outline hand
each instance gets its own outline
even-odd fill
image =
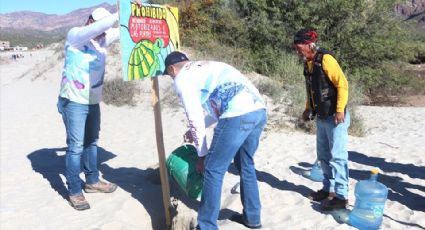
[[[199,173],[203,173],[205,169],[204,164],[205,156],[201,157],[199,157],[196,164],[196,171]]]
[[[309,109],[305,109],[302,115],[302,120],[305,121],[310,121],[310,110]]]
[[[184,142],[188,143],[192,143],[194,142],[191,130],[190,129],[183,135],[184,141]]]
[[[142,1],[140,0],[133,0],[133,2],[134,2],[140,6],[142,5]]]
[[[340,123],[344,123],[345,115],[345,113],[343,112],[337,112],[335,115],[334,120],[336,125],[338,125]]]

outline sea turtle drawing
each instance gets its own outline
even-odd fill
[[[144,78],[150,76],[155,76],[160,70],[161,63],[162,59],[159,56],[161,52],[161,48],[163,48],[164,43],[162,39],[158,38],[153,44],[150,40],[143,40],[136,44],[132,51],[130,55],[128,66],[128,80],[136,80]]]

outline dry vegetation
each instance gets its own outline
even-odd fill
[[[305,100],[305,93],[304,80],[302,74],[302,69],[297,65],[286,65],[286,69],[281,71],[287,77],[268,77],[252,72],[246,74],[264,97],[267,105],[269,120],[267,129],[277,130],[282,129],[299,129],[311,133],[315,133],[315,122],[300,122],[299,117],[304,108]],[[108,54],[104,87],[103,99],[104,103],[116,106],[134,106],[150,97],[152,84],[150,80],[146,80],[126,82],[122,80],[122,74],[120,50],[119,43],[116,43],[108,49]],[[34,73],[32,80],[40,79],[45,72],[49,71],[56,66],[63,65],[63,42],[49,47],[55,51],[52,55],[21,76],[22,77],[26,75],[30,72]],[[352,118],[352,124],[350,130],[350,135],[361,136],[365,133],[361,121],[356,115],[354,107],[362,102],[363,98],[361,91],[354,85],[350,85],[350,110]],[[171,108],[177,108],[181,106],[178,97],[175,95],[171,78],[164,76],[159,76],[161,105],[164,107]],[[195,59],[207,58],[203,55],[189,48],[186,48],[190,58]]]

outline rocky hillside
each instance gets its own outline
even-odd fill
[[[421,25],[424,29],[425,27],[425,0],[410,0],[403,3],[397,4],[395,7],[395,11],[405,19],[408,20],[413,20],[418,21],[419,25]]]

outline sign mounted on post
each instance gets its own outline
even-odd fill
[[[123,77],[125,81],[137,80],[147,78],[154,77],[163,73],[165,69],[164,61],[167,55],[172,52],[180,49],[180,45],[178,29],[178,8],[174,7],[149,4],[138,4],[130,0],[119,0],[120,8],[120,24],[122,61],[123,73]]]

